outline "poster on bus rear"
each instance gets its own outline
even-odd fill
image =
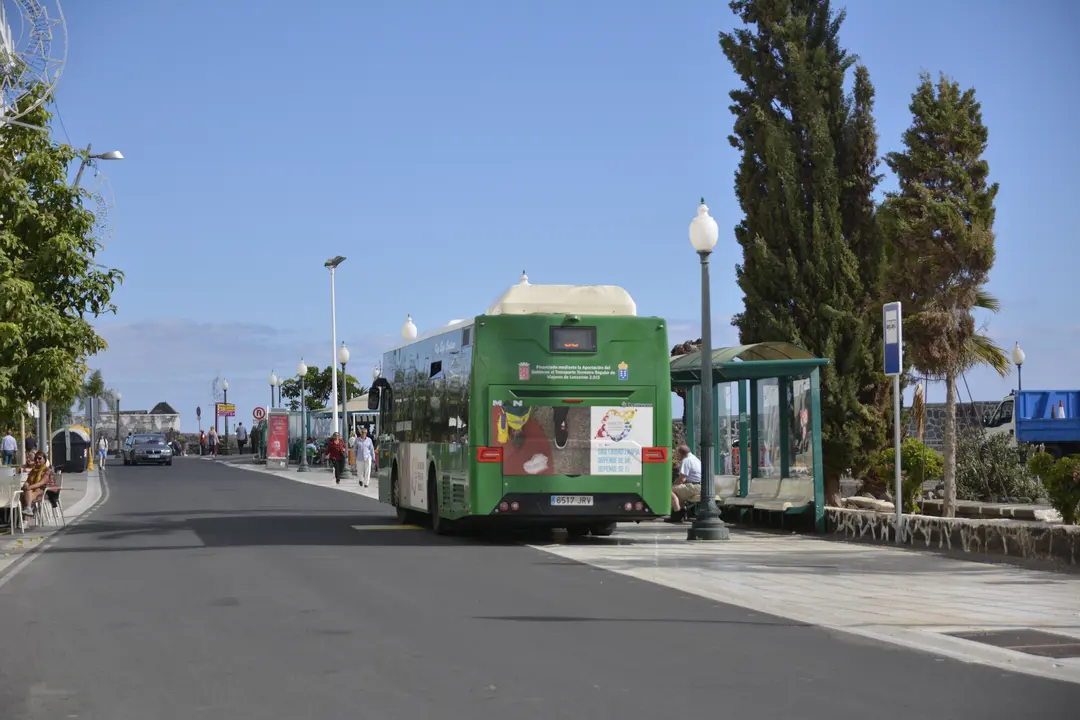
[[[591,444],[591,460],[590,475],[640,475],[642,471],[641,448],[652,446],[654,437],[653,408],[645,406],[626,407],[622,406],[595,406],[590,408]]]

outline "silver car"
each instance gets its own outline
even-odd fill
[[[148,463],[172,465],[173,451],[166,438],[163,434],[149,433],[140,433],[129,436],[124,442],[123,461],[124,465],[137,465],[143,463]]]

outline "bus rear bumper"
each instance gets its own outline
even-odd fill
[[[577,519],[593,521],[626,522],[656,518],[656,514],[638,493],[603,493],[564,495],[545,493],[507,493],[492,510],[489,516],[527,520],[570,520]]]

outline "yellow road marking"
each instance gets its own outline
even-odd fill
[[[423,528],[413,525],[352,525],[351,527],[356,530],[362,531],[373,530],[422,530]]]

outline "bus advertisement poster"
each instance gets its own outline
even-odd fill
[[[640,475],[642,471],[641,447],[651,447],[653,443],[653,407],[628,407],[594,406],[590,408],[592,433],[590,473],[594,475]]]

